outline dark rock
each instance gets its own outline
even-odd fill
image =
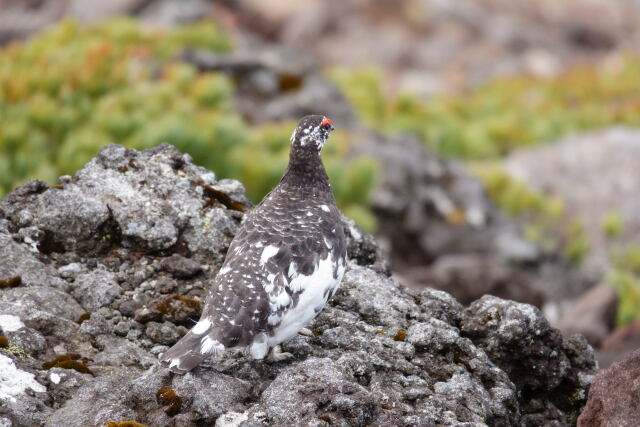
[[[150,321],[160,321],[164,315],[158,311],[151,311],[148,307],[144,307],[135,311],[134,318],[137,321],[141,323],[146,323]]]
[[[176,294],[169,294],[150,302],[147,306],[140,309],[135,312],[135,320],[142,323],[153,321],[167,320],[176,323],[187,324],[200,316],[202,309],[202,302],[198,299],[188,297]]]
[[[640,350],[636,350],[619,362],[615,363],[608,368],[599,372],[594,379],[590,389],[587,403],[578,420],[578,427],[605,426],[630,426],[637,425],[640,418],[639,396],[640,388]]]
[[[253,122],[275,121],[300,117],[320,111],[327,116],[335,118],[340,125],[354,120],[354,114],[349,104],[335,85],[305,56],[293,51],[271,47],[267,51],[257,50],[245,51],[241,48],[230,54],[218,54],[207,51],[187,51],[182,54],[182,60],[195,66],[201,70],[214,71],[221,71],[231,76],[236,83],[236,109]]]
[[[550,327],[547,321],[535,307],[486,295],[463,311],[460,327],[463,335],[468,337],[489,355],[492,361],[508,374],[529,406],[533,409],[536,400],[547,400],[543,404],[567,422],[576,418],[586,398],[586,393],[591,377],[597,372],[593,351],[586,342],[585,338],[579,335],[566,339],[556,330]],[[554,394],[554,390],[572,390],[571,395]]]
[[[387,258],[381,249],[375,241],[374,237],[363,230],[352,220],[343,216],[345,234],[348,238],[348,257],[356,262],[360,265],[369,266],[374,270],[380,272],[390,275],[390,268]]]
[[[174,277],[182,279],[188,279],[202,272],[202,266],[193,260],[186,258],[178,254],[174,254],[162,261],[162,268],[173,275]]]

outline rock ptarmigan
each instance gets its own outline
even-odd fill
[[[280,182],[247,217],[231,243],[225,260],[208,294],[200,320],[182,339],[160,357],[161,363],[177,373],[184,373],[194,368],[207,357],[235,347],[244,348],[256,359],[263,359],[270,349],[291,338],[312,321],[337,290],[346,268],[346,243],[341,217],[319,154],[333,128],[331,120],[321,115],[311,115],[302,118],[292,135],[289,164]],[[283,353],[274,353],[275,359],[281,359]]]

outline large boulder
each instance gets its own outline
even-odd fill
[[[32,180],[0,201],[0,240],[7,257],[0,257],[0,336],[0,425],[83,426],[130,420],[155,426],[238,425],[452,425],[466,422],[478,425],[541,425],[569,423],[577,418],[596,368],[591,348],[579,337],[566,338],[551,327],[536,307],[492,297],[481,298],[466,309],[448,293],[432,289],[408,290],[392,277],[373,239],[349,220],[343,223],[349,239],[350,262],[341,289],[311,325],[313,336],[299,335],[283,346],[294,358],[282,362],[254,361],[241,352],[230,351],[217,360],[209,360],[185,376],[177,376],[157,365],[156,357],[191,327],[202,309],[202,300],[249,205],[239,182],[217,180],[215,174],[194,165],[189,157],[166,145],[141,152],[110,144],[73,177],[64,177],[56,188]]]
[[[615,363],[607,369],[600,371],[594,380],[590,390],[587,404],[578,420],[578,427],[630,426],[637,425],[640,418],[640,349],[629,354],[624,360]]]

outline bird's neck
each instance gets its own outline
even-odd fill
[[[282,186],[304,192],[313,191],[327,191],[331,194],[331,189],[327,175],[318,151],[312,150],[299,150],[291,152],[288,166],[281,181]]]

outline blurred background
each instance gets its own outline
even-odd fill
[[[54,183],[60,175],[73,174],[103,146],[114,141],[140,150],[168,141],[217,174],[241,180],[255,203],[278,181],[287,162],[288,138],[299,117],[314,112],[331,116],[338,129],[322,153],[341,209],[376,237],[389,256],[395,276],[407,287],[439,287],[466,304],[488,293],[536,305],[564,333],[583,333],[596,350],[602,368],[640,345],[640,35],[640,0],[309,0],[304,2],[241,0],[0,0],[0,198],[31,177]]]

